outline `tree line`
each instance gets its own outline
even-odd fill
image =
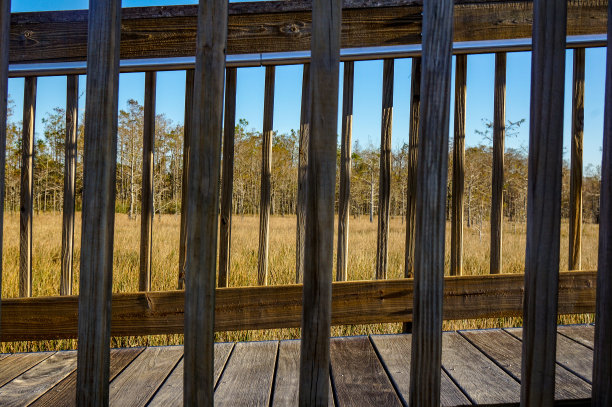
[[[42,133],[37,132],[34,149],[34,211],[62,211],[66,110],[57,107],[44,115]],[[131,98],[119,112],[117,158],[116,210],[133,218],[140,212],[142,172],[142,141],[144,107]],[[182,189],[183,151],[183,127],[161,114],[156,116],[154,173],[154,209],[156,215],[179,213]],[[235,126],[234,180],[232,209],[234,214],[257,214],[259,210],[261,163],[261,132],[249,127],[249,123],[242,118]],[[490,140],[491,123],[483,122],[483,131],[476,132],[482,137],[482,143],[465,149],[465,218],[468,227],[480,228],[489,219],[491,195],[492,150]],[[279,215],[296,214],[299,134],[293,130],[288,133],[273,132],[272,150],[271,213]],[[379,166],[380,159],[379,148],[371,144],[363,147],[357,140],[352,147],[351,212],[352,216],[369,215],[371,219],[377,215]],[[504,215],[509,221],[524,222],[526,215],[527,191],[527,152],[523,149],[505,149]],[[6,170],[6,210],[19,211],[21,152],[21,123],[16,121],[10,104],[7,133]],[[405,215],[409,149],[407,142],[392,151],[392,165],[390,211],[392,217]],[[599,216],[599,193],[600,167],[587,166],[583,183],[583,221],[597,223]],[[79,121],[77,149],[77,210],[80,210],[83,174],[83,116]],[[563,169],[562,215],[567,217],[569,213],[569,163],[564,162]],[[451,139],[449,155],[449,175],[447,215],[450,220],[453,143]],[[510,138],[523,121],[507,123],[507,133]],[[339,174],[338,168],[336,187],[338,194]],[[338,145],[338,164],[341,150]]]

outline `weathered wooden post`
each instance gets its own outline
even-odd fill
[[[421,94],[417,183],[414,294],[412,348],[410,383],[410,406],[437,406],[440,402],[440,395],[442,336],[442,313],[445,233],[445,210],[447,187],[448,147],[448,127],[451,84],[453,0],[425,1],[423,11],[423,56],[421,82]]]
[[[421,57],[414,57],[412,61],[411,86],[410,109],[409,140],[409,147],[407,183],[406,231],[405,258],[405,277],[409,278],[414,276],[414,261],[415,239],[416,213],[416,185],[419,136],[420,93],[421,89]]]
[[[77,386],[76,405],[107,406],[109,401],[109,378],[113,248],[115,208],[117,141],[118,96],[120,48],[121,0],[99,1],[91,0],[89,4],[88,27],[87,78],[84,153],[84,181],[82,219],[79,305]]]
[[[233,189],[234,155],[235,122],[236,102],[236,90],[237,72],[236,68],[226,68],[226,75],[225,108],[223,138],[222,185],[221,208],[221,216],[219,254],[219,276],[218,287],[227,287],[229,279],[231,250],[232,197]]]
[[[390,208],[391,161],[391,142],[392,132],[394,61],[393,59],[385,59],[383,71],[383,85],[382,108],[380,159],[378,220],[377,250],[376,263],[376,279],[386,279],[388,266],[389,214]]]
[[[336,270],[336,281],[347,281],[348,242],[349,226],[350,196],[351,160],[352,148],[351,144],[352,134],[353,100],[354,68],[354,61],[346,61],[344,65],[343,98],[342,126],[341,141],[340,166],[339,194],[338,217],[337,265]]]
[[[145,77],[145,91],[144,112],[143,135],[143,155],[142,168],[141,221],[140,260],[139,291],[151,291],[151,285],[152,239],[152,230],[154,211],[154,158],[155,136],[156,72],[146,72]]]
[[[566,30],[566,2],[535,0],[534,5],[530,115],[529,164],[525,271],[524,318],[521,384],[521,404],[525,406],[551,406],[554,402],[559,264],[562,166],[562,147]]]
[[[569,218],[569,243],[568,270],[579,270],[581,267],[581,245],[582,223],[582,188],[583,166],[583,142],[584,120],[584,92],[585,70],[585,48],[577,48],[573,50],[573,81],[572,104],[572,121],[570,179],[570,196],[569,203],[570,207]]]
[[[183,156],[181,206],[180,226],[179,249],[179,262],[178,285],[178,289],[183,289],[185,280],[186,241],[187,241],[187,209],[188,203],[187,196],[189,165],[190,143],[192,135],[193,109],[194,70],[190,69],[186,71],[185,109],[184,130]]]
[[[20,195],[20,252],[19,275],[19,293],[20,297],[30,297],[32,294],[32,227],[33,205],[33,168],[35,120],[37,81],[36,77],[31,76],[25,78],[24,95],[22,141],[21,184]]]
[[[467,65],[467,54],[460,54],[456,56],[455,87],[454,129],[453,152],[452,186],[451,235],[450,262],[450,275],[462,275],[463,269],[463,229],[464,209],[465,145],[466,91]]]
[[[340,44],[340,33],[342,14],[342,0],[314,0],[312,4],[312,51],[310,83],[311,87],[311,129],[309,142],[307,212],[305,247],[304,279],[303,294],[302,332],[300,367],[299,402],[300,406],[324,406],[328,405],[329,389],[329,351],[331,324],[331,288],[333,264],[334,210],[336,166],[337,132]]]
[[[502,240],[503,218],[503,196],[504,174],[505,118],[506,80],[506,53],[500,52],[495,54],[495,73],[493,139],[492,188],[492,194],[490,224],[491,230],[490,255],[490,274],[498,274],[502,272]]]
[[[196,44],[196,63],[194,76],[192,133],[190,140],[187,204],[187,216],[190,222],[187,230],[185,275],[186,279],[185,300],[184,359],[184,406],[214,405],[214,330],[219,191],[223,105],[223,96],[228,13],[228,2],[224,0],[200,0],[198,11],[198,28]]]
[[[298,184],[296,213],[297,217],[296,234],[296,283],[301,283],[303,280],[305,240],[305,235],[307,188],[308,149],[310,134],[310,64],[304,64],[303,71],[301,106],[300,129],[298,151]]]
[[[72,295],[73,269],[74,230],[75,216],[76,180],[77,141],[78,123],[78,75],[68,75],[67,80],[66,134],[65,141],[64,195],[63,205],[62,242],[62,252],[61,256],[62,264],[60,286],[60,295]]]

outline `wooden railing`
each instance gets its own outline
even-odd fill
[[[560,211],[565,35],[603,34],[612,32],[611,5],[600,1],[517,2],[387,1],[342,1],[228,3],[222,0],[200,1],[201,5],[122,9],[119,0],[91,1],[89,11],[10,14],[10,1],[0,0],[0,124],[6,122],[8,64],[87,61],[87,87],[80,285],[80,296],[71,296],[74,219],[78,82],[73,67],[68,80],[61,297],[4,299],[0,313],[1,341],[79,338],[77,401],[81,405],[108,405],[109,336],[185,333],[185,405],[212,404],[214,330],[302,327],[300,405],[327,405],[330,325],[388,322],[413,322],[410,405],[439,405],[442,319],[524,316],[522,403],[549,406],[553,404],[556,315],[597,311],[593,401],[603,405],[612,399],[612,312],[612,249],[612,142],[612,46],[608,45],[601,201],[599,272],[559,273]],[[444,279],[444,242],[452,41],[505,40],[529,37],[533,30],[526,275],[462,276],[466,50],[457,54],[451,238],[451,277]],[[271,146],[273,123],[275,63],[266,64],[258,273],[259,287],[227,287],[229,277],[237,68],[226,63],[226,54],[285,52],[312,50],[305,58],[300,129],[296,251],[296,282],[304,285],[267,287]],[[111,294],[116,164],[117,102],[120,59],[196,56],[195,68],[187,70],[183,179],[178,286],[186,291],[150,292],[156,68],[146,69],[139,294]],[[378,231],[375,277],[381,281],[341,282],[347,278],[353,87],[354,56],[345,61],[343,92],[337,268],[336,283],[332,284],[336,157],[337,97],[341,48],[419,44],[413,51],[408,178],[405,276],[415,279],[387,280],[391,131],[393,103],[393,56],[384,57]],[[504,167],[506,51],[518,48],[498,42],[480,46],[480,52],[496,52],[491,225],[491,274],[502,273],[501,247]],[[26,75],[22,148],[19,296],[31,296],[33,130],[37,73]],[[584,82],[584,48],[574,51],[569,269],[580,269],[582,149]],[[0,149],[6,145],[5,125],[0,125]],[[0,154],[0,181],[4,181],[4,154]],[[216,288],[217,245],[219,249],[219,280]],[[4,201],[1,187],[0,214]]]

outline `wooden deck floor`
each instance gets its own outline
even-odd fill
[[[470,330],[443,333],[442,406],[518,403],[520,394],[521,344],[521,329]],[[331,342],[331,386],[334,404],[344,406],[398,406],[408,404],[411,335],[373,335],[357,337],[333,338]],[[281,341],[220,343],[215,346],[216,405],[297,406],[299,353],[299,341]],[[110,404],[116,406],[167,406],[182,405],[183,351],[181,346],[116,349],[111,351]],[[0,355],[0,406],[74,406],[76,374],[76,351]],[[557,343],[556,399],[583,401],[590,397],[592,368],[594,327],[589,325],[559,326]]]

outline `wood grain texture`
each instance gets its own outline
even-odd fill
[[[344,62],[342,126],[340,160],[339,166],[340,170],[338,205],[338,231],[337,252],[336,281],[346,281],[348,272],[348,246],[349,224],[350,200],[350,189],[352,162],[351,164],[352,148],[353,97],[354,81],[354,62]]]
[[[585,65],[585,52],[584,48],[575,48],[573,54],[572,110],[571,156],[570,171],[569,221],[569,247],[568,268],[571,270],[577,270],[581,269],[581,248],[582,226],[582,192],[583,170],[583,143],[584,121],[584,99]]]
[[[453,30],[453,0],[440,0],[433,2],[425,2],[423,9],[423,55],[421,81],[421,96],[419,134],[415,244],[414,302],[411,368],[410,405],[427,406],[438,406],[440,402],[440,361],[442,350],[442,317],[443,301],[445,229],[445,213],[447,189],[448,146],[451,70],[451,53]]]
[[[592,349],[594,348],[594,336],[595,330],[594,326],[590,325],[570,325],[566,326],[558,326],[558,333],[559,333],[584,345]]]
[[[174,369],[150,401],[148,406],[157,407],[183,406],[183,392],[184,362],[182,359]],[[234,346],[234,343],[216,343],[214,347],[215,348],[214,363],[214,374],[215,386],[218,381]]]
[[[562,165],[562,146],[563,116],[567,3],[535,0],[533,4],[534,10],[533,41],[531,80],[530,120],[528,171],[527,224],[525,266],[525,292],[523,320],[525,338],[523,342],[521,400],[522,406],[550,406],[554,401],[555,348],[556,340],[557,310],[559,267]]]
[[[455,80],[454,125],[453,152],[452,192],[451,211],[452,215],[451,222],[451,226],[450,275],[462,275],[463,271],[463,230],[464,208],[465,148],[466,92],[467,68],[467,55],[456,55],[456,61]]]
[[[375,278],[380,279],[387,279],[388,259],[390,195],[391,195],[391,140],[392,134],[393,100],[394,59],[385,59],[383,67],[382,108],[381,131],[379,187],[378,222],[377,243],[376,266]]]
[[[192,137],[193,117],[193,102],[194,80],[195,70],[186,70],[186,77],[185,106],[184,132],[183,155],[183,165],[182,176],[180,228],[179,247],[179,261],[178,284],[178,289],[184,289],[185,275],[186,249],[187,235],[187,206],[188,202],[187,197],[189,167],[190,141]]]
[[[592,383],[593,350],[563,335],[557,334],[556,363],[564,367],[568,370],[589,383]],[[519,340],[524,340],[524,328],[505,328],[504,330]]]
[[[86,95],[84,154],[84,167],[80,270],[80,279],[78,315],[78,338],[77,405],[100,406],[108,405],[112,289],[114,221],[115,213],[118,102],[120,31],[121,19],[121,0],[113,0],[104,2],[89,1],[88,62]]]
[[[494,111],[493,124],[492,178],[492,184],[490,226],[491,230],[490,251],[490,274],[498,274],[502,272],[502,238],[504,187],[504,162],[505,140],[506,81],[506,53],[495,53]]]
[[[303,69],[301,104],[300,127],[298,147],[298,177],[296,217],[297,215],[296,236],[296,283],[302,283],[303,279],[304,267],[305,234],[306,222],[307,192],[307,186],[308,150],[310,134],[310,64],[304,64]]]
[[[228,54],[301,51],[310,49],[313,30],[310,2],[269,1],[259,3],[231,4],[228,25]],[[197,25],[197,5],[125,9],[122,24],[121,59],[194,56]],[[10,63],[41,61],[55,61],[84,60],[86,55],[87,11],[63,11],[38,13],[17,13],[12,17]],[[422,20],[422,1],[368,1],[346,1],[342,16],[341,43],[343,48],[374,46],[417,44],[421,42]],[[454,41],[467,41],[531,37],[533,2],[519,0],[499,2],[474,0],[456,2],[454,16]],[[568,0],[568,35],[606,33],[606,0]]]
[[[332,372],[339,405],[354,406],[373,405],[398,406],[402,405],[374,350],[368,336],[354,337],[333,338],[330,345],[331,353]]]
[[[34,366],[53,355],[56,352],[42,352],[38,353],[23,353],[8,355],[1,360],[0,361],[0,387],[4,385]]]
[[[307,178],[307,204],[304,258],[304,281],[302,295],[302,308],[299,402],[300,407],[329,405],[329,347],[332,313],[332,289],[335,191],[336,174],[338,106],[340,45],[340,36],[342,21],[342,0],[312,0],[312,33],[310,79],[311,118]]]
[[[371,335],[372,342],[394,386],[398,392],[403,404],[406,404],[409,396],[411,345],[411,335]],[[441,371],[441,399],[440,401],[442,406],[453,406],[470,404],[470,402],[461,391],[450,379],[446,372]]]
[[[61,381],[72,372],[76,369],[77,355],[76,351],[64,351],[56,353],[49,357],[0,388],[0,400],[2,400],[2,406],[9,407],[18,407],[28,405],[35,400],[41,395]]]
[[[113,380],[110,385],[110,404],[128,407],[133,406],[144,406],[155,393],[178,363],[183,353],[183,347],[177,346],[169,346],[167,347],[148,347],[134,359],[134,361]]]
[[[595,332],[592,399],[595,404],[604,405],[612,405],[612,226],[612,173],[612,41],[609,40],[606,53],[605,97],[601,175],[600,194],[600,219],[598,257],[596,320]],[[608,2],[608,38],[612,38],[612,2]]]
[[[223,145],[221,198],[220,229],[218,287],[227,287],[229,278],[230,267],[232,211],[233,178],[234,166],[234,148],[235,126],[236,104],[236,92],[237,72],[236,68],[226,68],[226,75],[225,104],[223,139]]]
[[[9,45],[11,6],[11,0],[5,0],[0,3],[0,151],[6,151],[6,131],[8,99],[8,76],[9,54]],[[0,258],[2,258],[3,226],[4,203],[5,193],[5,172],[6,154],[0,154],[0,215],[0,246]],[[2,266],[0,263],[0,293],[2,290]],[[0,297],[0,307],[2,301]]]
[[[20,195],[20,234],[19,283],[19,297],[30,297],[32,294],[32,228],[33,206],[33,170],[35,122],[36,95],[37,89],[37,77],[29,77],[25,79],[24,90],[24,97],[21,152],[21,172]]]
[[[407,183],[406,212],[406,233],[405,256],[405,270],[404,277],[409,278],[414,276],[414,263],[416,216],[417,170],[419,138],[419,126],[421,79],[421,58],[412,58],[411,79],[410,112],[409,137],[409,147]]]
[[[78,75],[69,75],[67,79],[66,129],[65,144],[65,153],[63,207],[62,236],[60,295],[72,295],[73,291],[73,261],[76,187],[77,149],[78,125],[78,99],[79,95],[78,86]]]
[[[143,137],[142,179],[141,200],[141,224],[140,257],[139,291],[151,291],[151,283],[152,245],[154,206],[154,161],[155,139],[156,95],[157,72],[145,72],[145,95],[144,104]]]
[[[520,395],[520,386],[518,382],[490,360],[490,359],[457,333],[453,332],[443,333],[443,342],[442,365],[455,382],[460,386],[475,404],[490,404],[518,402]]]
[[[187,231],[185,276],[186,280],[185,299],[184,360],[184,404],[189,406],[202,405],[212,405],[214,401],[214,335],[219,196],[223,99],[228,3],[223,0],[200,0],[198,10],[198,28],[194,82],[192,132],[190,139],[187,206],[187,217],[189,224]]]
[[[227,288],[216,290],[215,331],[300,327],[302,310],[302,285],[288,285],[284,286]],[[412,321],[413,281],[409,279],[398,280],[342,282],[332,284],[332,325]],[[447,320],[522,316],[523,276],[519,274],[507,275],[450,277],[445,278],[443,317]],[[76,338],[77,332],[78,296],[6,299],[3,304],[1,341]],[[184,333],[184,294],[183,291],[113,294],[112,317],[112,336],[122,336]],[[559,284],[559,314],[592,313],[595,308],[595,272],[561,273]]]
[[[299,402],[299,372],[300,350],[300,340],[282,340],[279,344],[277,363],[274,382],[272,406],[296,406]],[[334,401],[332,396],[331,381],[330,382],[330,396],[328,402],[329,407],[334,407]]]
[[[466,339],[484,353],[506,372],[520,382],[521,374],[521,342],[507,333],[501,330],[470,330],[460,332]],[[591,389],[588,383],[559,365],[557,364],[555,378],[555,397],[557,400],[564,399],[584,399],[590,397]]]
[[[45,393],[28,407],[76,407],[76,372],[73,372],[64,379]],[[144,348],[124,348],[122,349],[112,349],[110,355],[110,380],[112,380],[142,352]]]
[[[273,120],[274,108],[275,66],[267,66],[265,72],[264,118],[263,118],[261,176],[260,188],[260,205],[259,210],[260,214],[259,233],[258,264],[258,285],[267,285],[268,271],[269,235],[269,221],[271,205],[271,179],[272,157]]]
[[[248,405],[253,406],[269,406],[277,355],[278,341],[266,341],[264,342],[240,342],[236,344],[215,392],[215,406],[222,406]]]

